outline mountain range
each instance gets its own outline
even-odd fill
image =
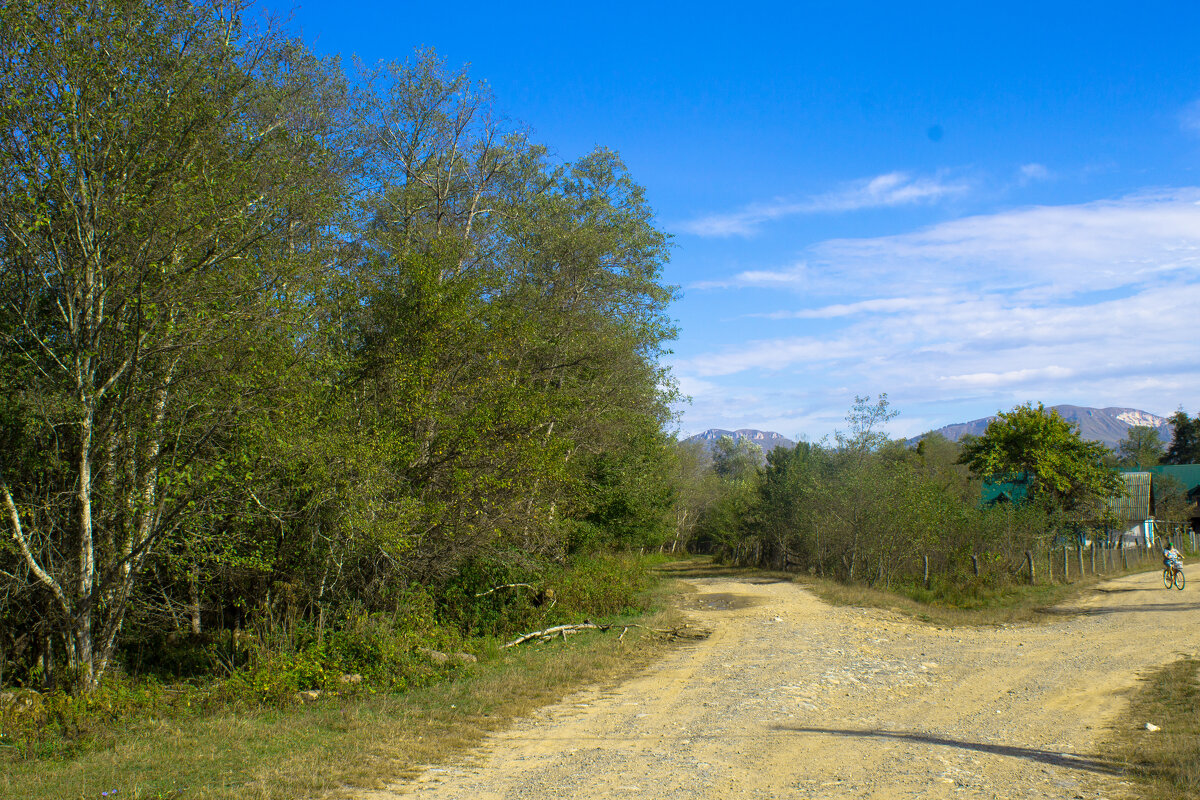
[[[1155,429],[1165,444],[1172,440],[1173,428],[1168,419],[1142,410],[1119,407],[1110,407],[1101,409],[1068,405],[1058,405],[1050,408],[1065,419],[1078,424],[1081,437],[1086,440],[1101,442],[1115,451],[1119,443],[1126,438],[1130,428],[1136,426],[1147,426]],[[997,417],[991,416],[962,423],[948,425],[931,432],[940,434],[955,442],[966,435],[978,436],[983,434],[988,424]]]
[[[777,433],[752,429],[727,430],[723,429],[710,429],[689,437],[684,441],[703,441],[710,451],[716,441],[725,436],[737,439],[745,439],[759,445],[765,454],[780,446],[791,448],[795,446],[795,442]]]
[[[1121,407],[1095,408],[1070,405],[1058,405],[1050,407],[1066,420],[1077,423],[1082,439],[1101,442],[1115,451],[1119,443],[1126,438],[1129,429],[1134,426],[1147,426],[1155,429],[1164,443],[1170,443],[1174,429],[1168,419],[1142,410]],[[795,443],[778,433],[753,429],[711,429],[686,438],[686,441],[702,440],[710,450],[716,440],[724,436],[748,440],[760,445],[765,454],[778,446],[793,447]],[[957,441],[965,435],[982,436],[988,424],[997,416],[990,416],[967,422],[951,424],[930,432],[940,434],[953,441]],[[922,437],[914,437],[913,443]]]

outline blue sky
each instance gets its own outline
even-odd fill
[[[671,311],[682,329],[669,362],[691,403],[680,407],[682,432],[749,426],[817,440],[840,427],[854,396],[887,392],[899,415],[888,430],[898,437],[994,413],[1025,401],[1139,408],[1159,414],[1200,411],[1200,11],[1198,3],[972,3],[602,4],[309,2],[266,2],[260,7],[292,16],[291,24],[316,51],[375,61],[405,58],[424,45],[491,84],[498,108],[567,160],[602,144],[620,152],[676,245],[665,278],[682,289]]]

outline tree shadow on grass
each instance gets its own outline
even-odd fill
[[[1097,756],[1067,754],[1033,748],[960,740],[914,732],[861,729],[839,729],[785,726],[774,726],[775,730],[782,731],[859,738],[871,738],[907,741],[1017,758],[1049,765],[1103,774],[1119,775],[1124,773],[1126,765],[1122,762]]]

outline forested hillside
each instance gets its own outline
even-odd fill
[[[603,149],[562,164],[495,108],[484,85],[428,53],[348,74],[281,33],[246,26],[238,6],[220,1],[69,3],[11,3],[0,8],[0,299],[0,486],[4,533],[0,551],[0,683],[95,686],[109,670],[229,671],[246,655],[231,635],[221,669],[210,632],[238,628],[293,653],[338,631],[365,631],[383,618],[391,631],[491,631],[527,591],[478,594],[498,584],[540,581],[577,553],[655,546],[670,536],[666,424],[672,383],[657,362],[674,330],[664,310],[674,291],[659,281],[669,244],[617,154]]]

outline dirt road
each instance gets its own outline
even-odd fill
[[[830,607],[794,583],[720,578],[696,579],[690,617],[713,634],[616,689],[582,692],[493,737],[463,765],[428,770],[418,778],[366,796],[373,800],[407,797],[474,800],[521,798],[1111,798],[1128,797],[1129,786],[1098,746],[1139,672],[1200,649],[1200,597],[1195,589],[1165,591],[1157,573],[1114,580],[1052,623],[992,629],[939,629],[886,611]]]

